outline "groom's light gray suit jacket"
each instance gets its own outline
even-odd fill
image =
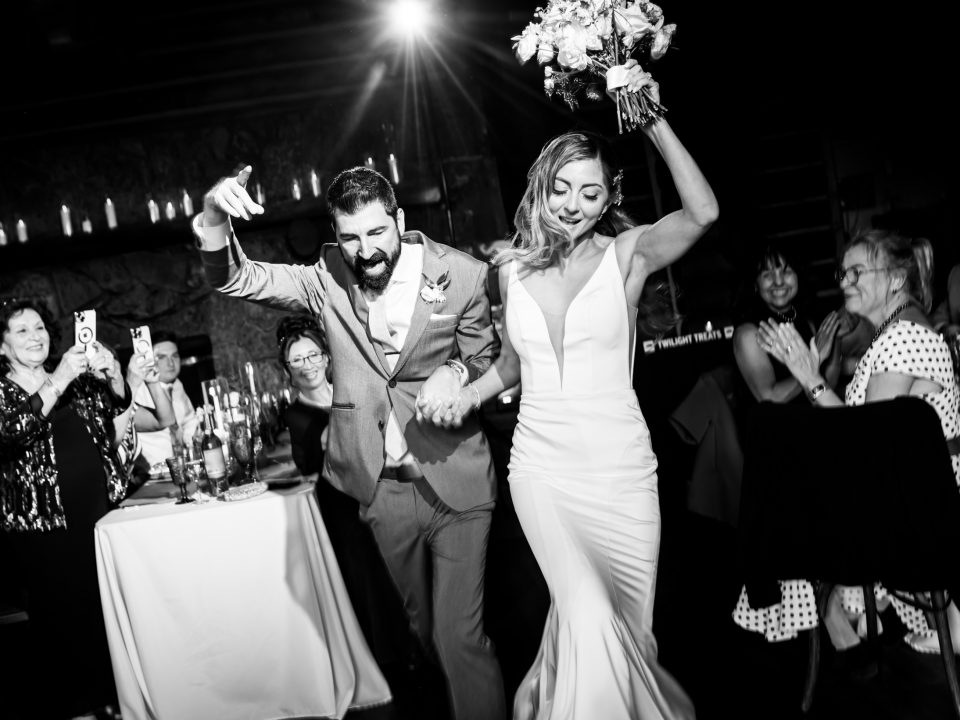
[[[225,249],[201,253],[209,282],[222,293],[288,311],[313,313],[321,324],[330,348],[333,397],[324,475],[336,486],[367,506],[372,501],[384,463],[384,430],[392,407],[410,451],[422,469],[425,478],[439,498],[454,510],[463,511],[494,499],[496,485],[488,447],[474,413],[467,418],[461,428],[447,430],[416,422],[413,403],[423,381],[448,359],[458,359],[468,366],[471,381],[484,372],[499,352],[499,340],[491,323],[486,264],[464,253],[434,242],[418,231],[403,234],[402,242],[423,244],[422,289],[427,279],[436,284],[446,275],[445,301],[428,303],[418,295],[408,336],[392,371],[378,343],[371,340],[367,327],[367,305],[352,270],[347,266],[336,243],[324,245],[314,266],[263,263],[247,259],[234,236]]]

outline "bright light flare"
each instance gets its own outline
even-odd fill
[[[392,32],[409,37],[423,34],[429,26],[431,21],[431,15],[427,3],[423,0],[395,0],[387,7],[387,18]]]

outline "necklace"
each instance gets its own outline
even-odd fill
[[[796,320],[797,314],[797,309],[793,306],[792,306],[786,311],[782,312],[771,308],[779,323],[790,323]]]
[[[877,340],[891,323],[898,317],[900,313],[910,305],[910,301],[906,301],[895,309],[880,325],[877,329],[871,341],[871,345]]]

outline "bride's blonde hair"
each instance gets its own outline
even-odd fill
[[[516,260],[525,267],[541,269],[551,266],[558,256],[575,241],[549,210],[548,203],[558,171],[570,162],[595,159],[600,163],[604,185],[609,194],[609,205],[595,226],[596,233],[613,237],[639,224],[619,207],[622,197],[622,172],[615,172],[609,158],[611,153],[608,143],[600,136],[583,132],[569,132],[552,139],[543,148],[527,174],[528,184],[514,217],[515,229],[510,247],[499,252],[492,261],[497,266]],[[675,327],[679,319],[674,312],[667,285],[664,281],[650,276],[644,286],[638,308],[638,332],[650,336],[658,336]]]

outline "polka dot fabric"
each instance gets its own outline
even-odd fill
[[[886,372],[897,372],[938,383],[942,390],[920,396],[938,412],[945,438],[950,439],[960,435],[960,395],[949,348],[941,336],[930,329],[910,321],[901,320],[891,325],[870,347],[861,359],[847,388],[845,402],[851,406],[864,404],[870,376]],[[745,629],[763,634],[768,641],[775,642],[794,638],[801,631],[813,628],[818,624],[813,584],[804,580],[780,581],[781,603],[763,608],[751,608],[745,587],[741,593],[733,613],[734,622]],[[911,632],[927,634],[932,632],[922,612],[896,598],[880,585],[875,590],[881,608],[889,598],[902,622]],[[841,605],[848,613],[861,614],[865,611],[862,588],[839,588]],[[954,473],[960,485],[960,456],[952,456]]]

